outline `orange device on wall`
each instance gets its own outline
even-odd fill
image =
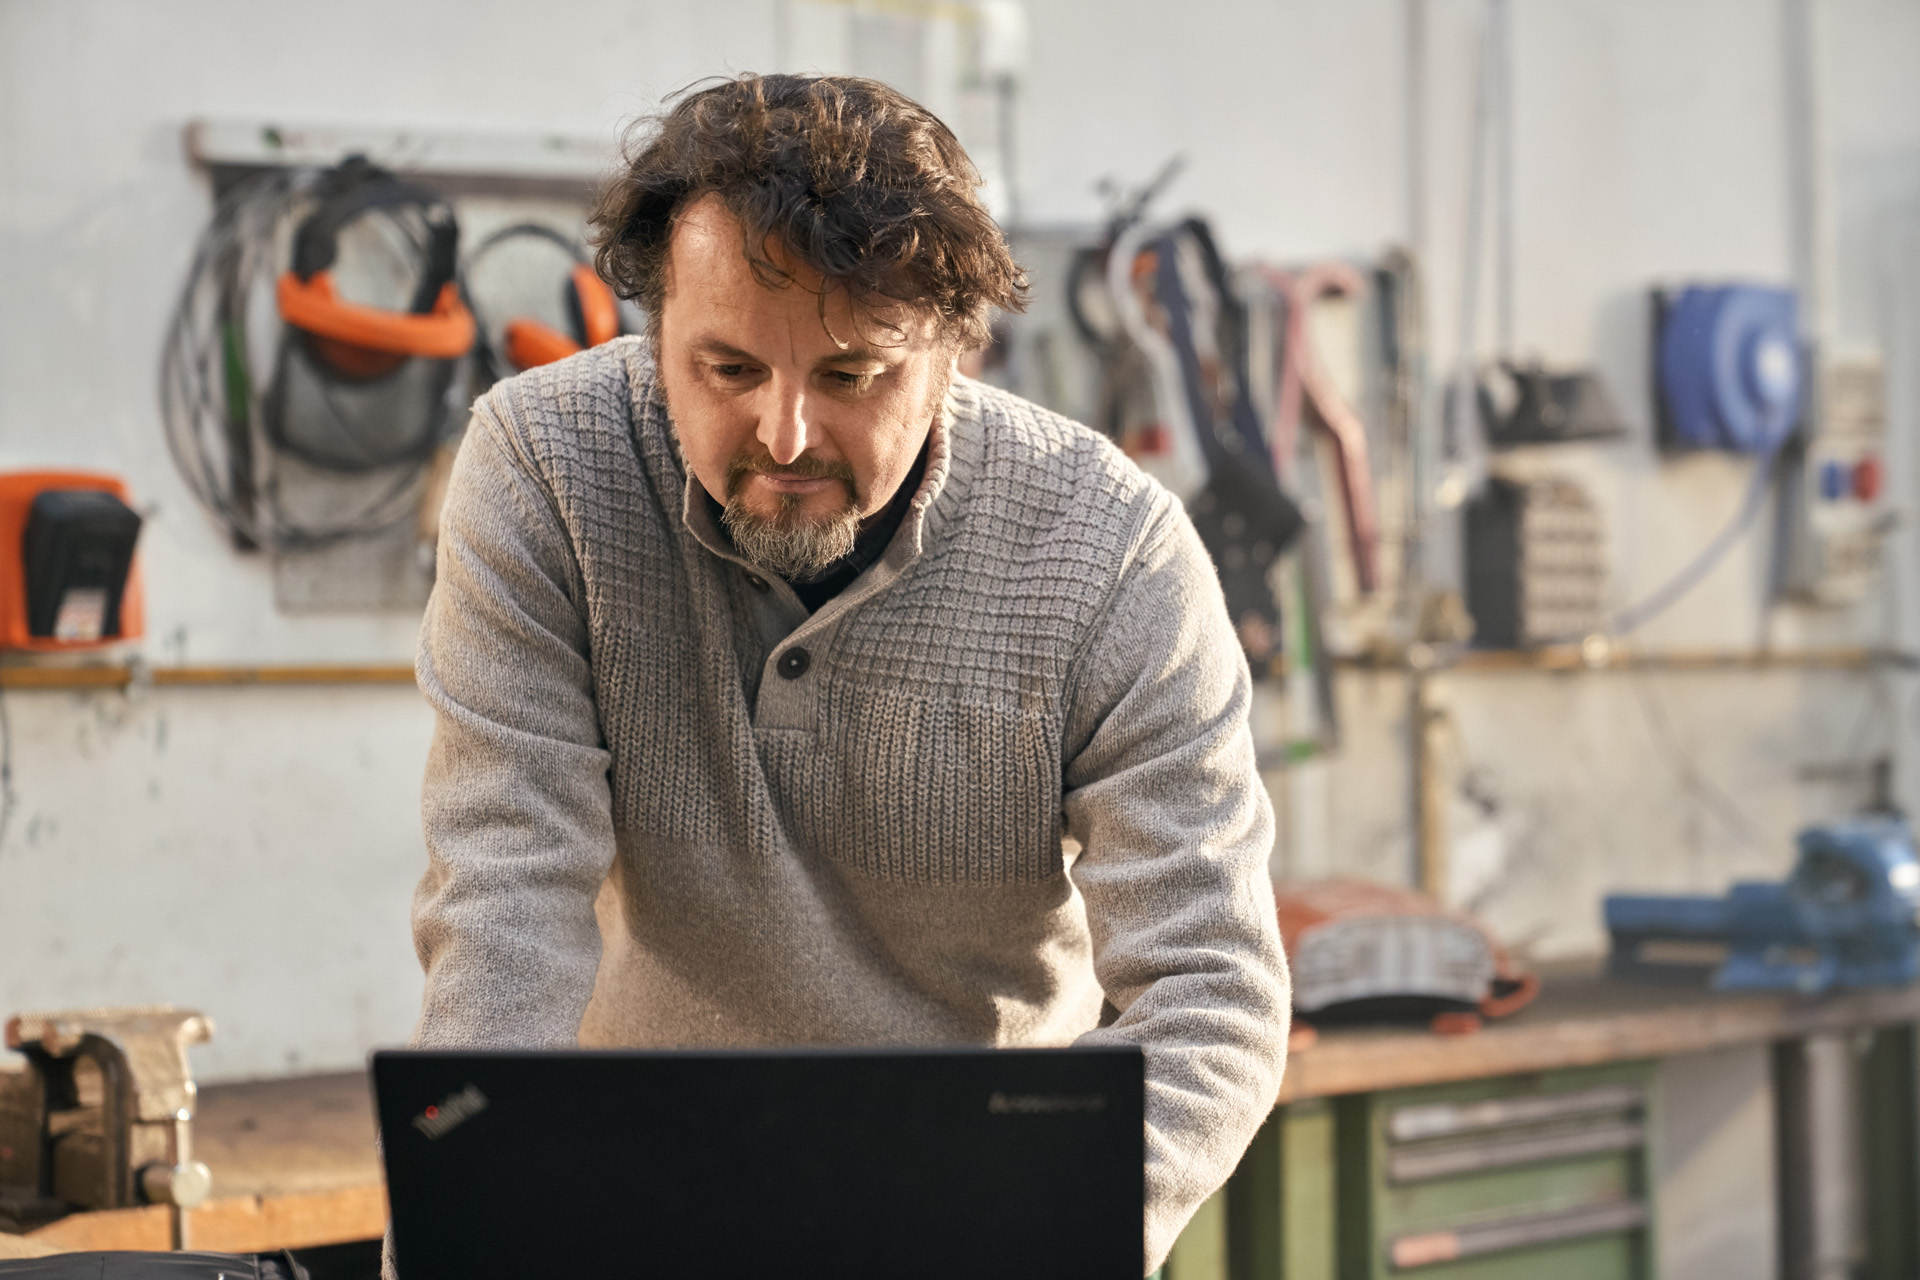
[[[518,367],[524,369],[552,362],[620,335],[617,303],[612,292],[588,264],[580,263],[572,268],[563,292],[572,322],[572,334],[564,334],[540,322],[523,317],[510,320],[505,327],[506,356]]]
[[[144,629],[142,588],[133,550],[142,519],[130,506],[127,486],[113,475],[85,472],[39,471],[0,473],[0,648],[38,653],[93,649],[138,637]]]
[[[518,238],[543,239],[566,252],[574,262],[561,285],[561,299],[569,320],[567,332],[526,316],[507,320],[501,333],[501,353],[517,371],[553,362],[620,336],[622,331],[618,300],[609,286],[601,280],[577,243],[557,230],[539,223],[519,223],[497,230],[474,248],[462,270],[470,282],[475,265],[499,245]],[[482,317],[481,342],[488,343],[490,335]],[[477,317],[481,311],[469,295],[469,307]]]
[[[420,466],[447,434],[450,385],[475,335],[475,323],[460,297],[457,275],[459,229],[455,212],[445,196],[407,182],[357,155],[315,178],[301,200],[310,207],[293,234],[290,267],[277,278],[276,295],[284,331],[258,419],[273,448],[323,470],[351,475]],[[405,267],[388,285],[411,279],[411,295],[404,308],[356,302],[340,293],[337,269],[366,284],[393,265],[396,250]],[[242,381],[245,350],[235,342],[223,376],[229,387]],[[232,396],[229,438],[245,435],[249,416]],[[244,305],[233,302],[221,316],[222,325],[237,324]],[[341,510],[353,510],[366,498],[341,498]],[[387,253],[371,249],[384,240]]]

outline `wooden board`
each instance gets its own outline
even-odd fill
[[[215,1196],[313,1193],[380,1184],[381,1174],[370,1082],[365,1072],[355,1071],[202,1087],[194,1129],[195,1154],[213,1169]]]
[[[248,1253],[336,1244],[379,1237],[385,1231],[387,1208],[384,1187],[378,1183],[326,1192],[216,1197],[188,1212],[186,1242],[188,1248],[215,1252]],[[104,1250],[162,1251],[172,1248],[170,1210],[164,1206],[149,1206],[74,1214],[18,1238],[53,1253]]]
[[[1609,981],[1592,964],[1545,969],[1541,997],[1521,1012],[1468,1035],[1440,1036],[1423,1029],[1332,1029],[1290,1056],[1278,1101],[1284,1102],[1494,1076],[1662,1057],[1805,1036],[1920,1021],[1920,986],[1841,993],[1810,997],[1784,993],[1722,993],[1694,986]]]
[[[23,1236],[0,1233],[0,1260],[9,1260],[41,1257],[63,1252],[60,1248],[31,1240]]]
[[[384,1184],[378,1183],[317,1193],[216,1198],[188,1214],[188,1247],[217,1252],[246,1253],[285,1248],[303,1248],[377,1238],[385,1233],[388,1211]]]

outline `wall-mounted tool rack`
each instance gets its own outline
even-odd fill
[[[423,462],[403,450],[376,465],[342,467],[278,439],[270,421],[265,367],[312,370],[308,361],[270,354],[277,339],[250,340],[247,324],[263,308],[241,308],[233,348],[245,355],[239,375],[206,336],[220,312],[208,278],[238,269],[257,293],[274,269],[215,255],[210,266],[195,265],[169,341],[164,384],[171,444],[190,458],[202,500],[230,530],[238,550],[270,552],[275,607],[288,614],[418,611],[431,591],[431,542],[437,514],[435,475],[450,465],[452,449],[444,446]],[[531,222],[558,228],[562,237],[575,238],[603,180],[617,168],[618,145],[612,125],[601,137],[545,132],[502,132],[262,118],[194,120],[184,128],[185,155],[206,174],[217,203],[203,243],[271,244],[273,219],[285,216],[307,175],[328,171],[357,156],[444,200],[457,212],[462,245],[471,247],[502,226]],[[294,396],[323,439],[360,436],[383,439],[391,424],[433,432],[437,402],[430,377],[400,375],[366,384],[297,378],[284,385],[309,389]],[[420,365],[450,382],[440,431],[450,446],[484,366],[439,360]],[[226,392],[254,383],[253,410],[238,414]]]
[[[217,192],[246,174],[272,168],[329,167],[354,154],[436,188],[504,194],[582,196],[605,176],[617,153],[612,139],[536,133],[505,133],[308,123],[290,121],[229,119],[193,121],[185,128],[188,157],[213,173]]]

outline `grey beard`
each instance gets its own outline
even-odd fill
[[[814,582],[854,549],[861,517],[851,506],[823,520],[810,521],[795,512],[799,500],[782,498],[778,514],[769,519],[746,509],[738,500],[728,500],[722,512],[722,521],[736,549],[746,559],[793,583]]]

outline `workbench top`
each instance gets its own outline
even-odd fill
[[[1690,986],[1610,981],[1592,964],[1545,968],[1540,998],[1519,1013],[1466,1035],[1440,1036],[1419,1028],[1343,1028],[1324,1031],[1317,1043],[1294,1052],[1288,1065],[1280,1102],[1527,1072],[1655,1058],[1898,1023],[1920,1023],[1920,986],[1810,997],[1769,993],[1721,993]],[[386,1212],[369,1085],[362,1071],[203,1086],[195,1126],[196,1154],[214,1170],[215,1197],[188,1216],[191,1247],[239,1253],[373,1238],[383,1232]],[[71,1215],[31,1234],[26,1240],[60,1249],[167,1248],[167,1209],[151,1207]]]
[[[354,1071],[240,1083],[207,1085],[201,1090],[194,1128],[195,1155],[216,1171],[215,1187],[221,1193],[266,1196],[320,1193],[382,1181],[370,1084],[365,1072]]]
[[[1809,996],[1766,992],[1717,992],[1701,986],[1659,982],[1626,982],[1609,979],[1595,962],[1543,967],[1541,995],[1518,1013],[1465,1035],[1436,1035],[1422,1028],[1337,1028],[1324,1031],[1316,1043],[1290,1056],[1279,1100],[1284,1102],[1478,1078],[1672,1056],[1920,1020],[1920,985]]]

